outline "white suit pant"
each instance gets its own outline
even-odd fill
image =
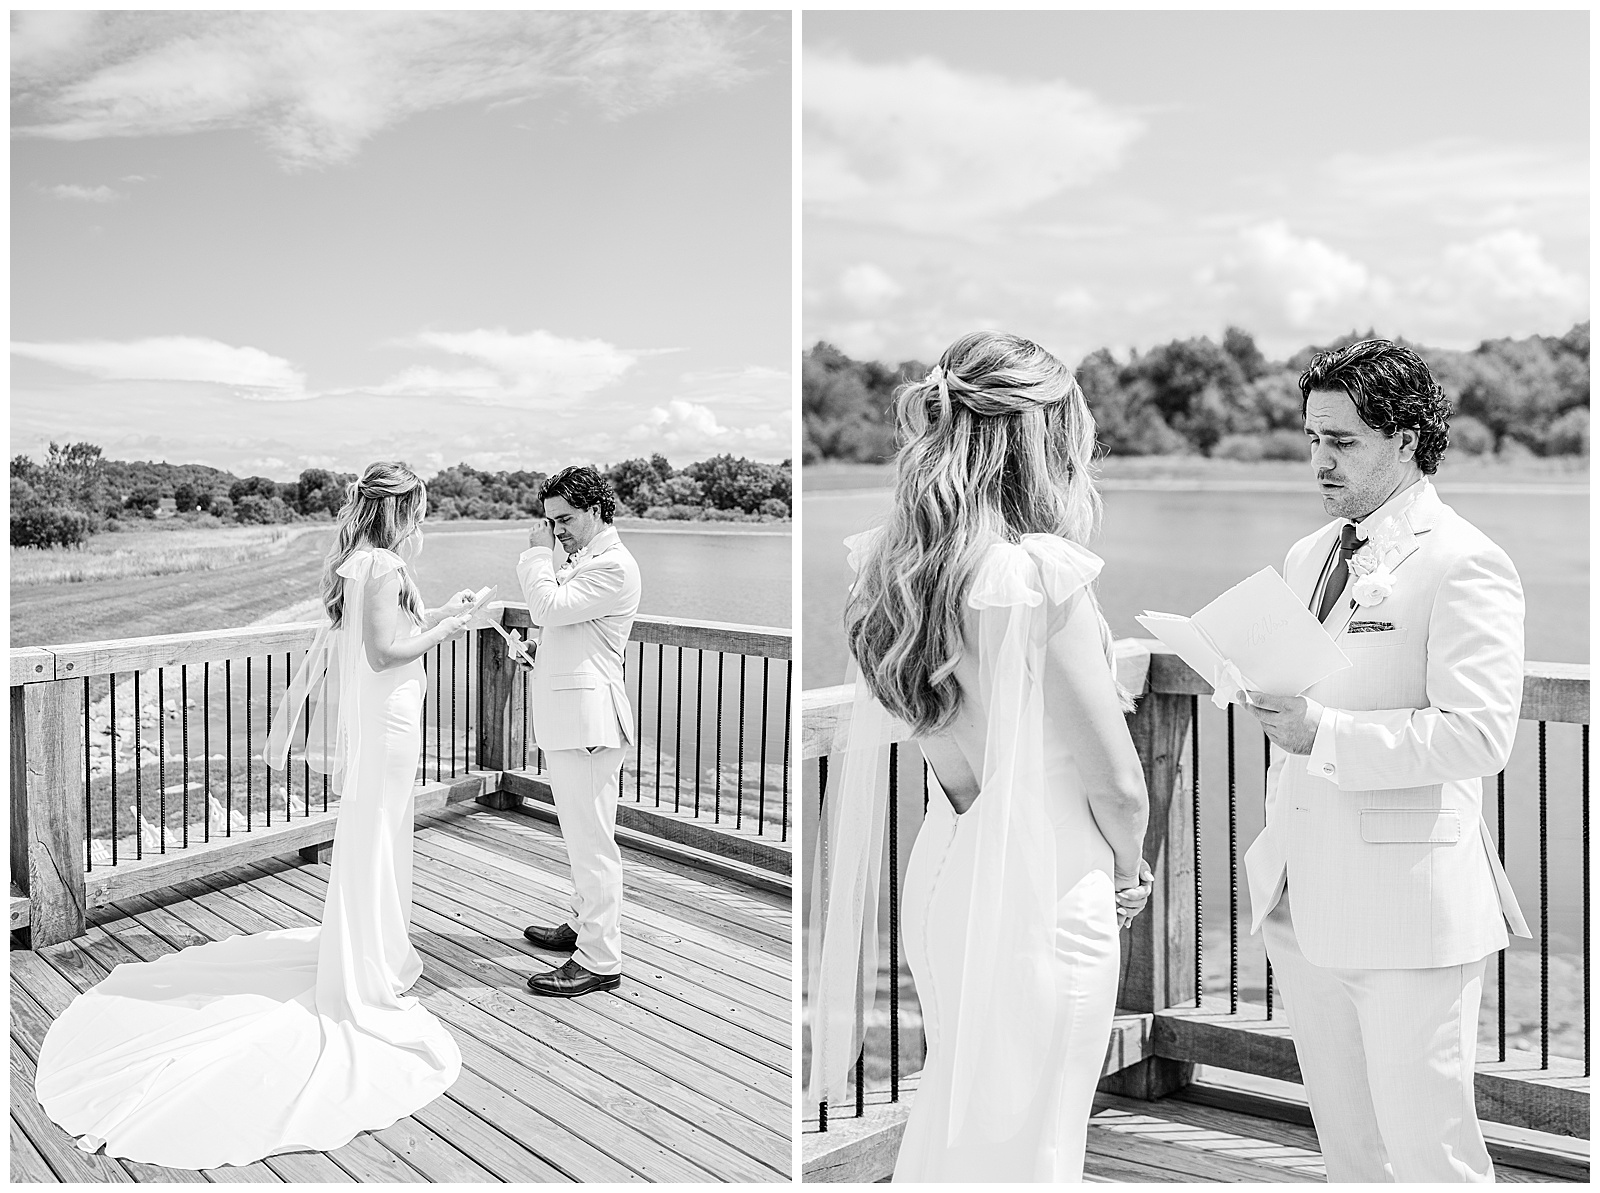
[[[568,923],[578,936],[574,959],[590,972],[609,975],[622,972],[620,924],[623,880],[620,850],[614,838],[618,792],[617,781],[625,750],[616,747],[589,750],[547,750],[544,755],[557,813],[568,854],[574,892]]]
[[[1409,969],[1350,969],[1316,966],[1305,959],[1297,944],[1287,888],[1263,925],[1265,941],[1292,1034],[1330,1182],[1493,1182],[1494,1174],[1475,1109],[1473,1085],[1478,1017],[1486,958],[1456,966]]]

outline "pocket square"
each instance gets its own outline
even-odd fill
[[[1395,630],[1394,624],[1386,621],[1352,621],[1347,628],[1347,633],[1381,632]]]

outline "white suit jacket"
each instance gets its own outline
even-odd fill
[[[1519,715],[1523,675],[1523,597],[1518,576],[1505,552],[1441,501],[1426,479],[1390,501],[1396,513],[1376,512],[1362,526],[1367,535],[1390,544],[1392,592],[1376,604],[1353,608],[1353,581],[1329,615],[1325,627],[1353,662],[1304,693],[1325,706],[1310,758],[1276,751],[1267,782],[1266,824],[1245,857],[1255,933],[1290,882],[1297,939],[1307,960],[1324,967],[1417,968],[1465,964],[1507,946],[1507,921],[1518,935],[1530,935],[1482,819],[1482,777],[1498,774],[1510,754]],[[1336,521],[1294,544],[1285,560],[1284,578],[1308,603],[1342,522]]]
[[[615,529],[606,526],[557,575],[551,548],[531,547],[518,559],[517,574],[534,625],[541,627],[532,678],[532,735],[544,751],[618,746],[632,742],[632,712],[624,684],[623,659],[641,594],[640,570]]]

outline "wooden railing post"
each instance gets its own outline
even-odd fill
[[[21,684],[11,687],[11,878],[29,898],[30,944],[35,949],[81,936],[85,930],[84,822],[80,688],[74,681],[53,681]]]
[[[1192,1000],[1195,987],[1194,825],[1192,804],[1187,791],[1178,791],[1183,753],[1191,727],[1191,696],[1151,690],[1157,673],[1152,667],[1151,682],[1126,720],[1143,765],[1149,798],[1149,816],[1143,854],[1156,878],[1149,905],[1123,935],[1124,965],[1118,1000],[1120,1010],[1149,1013]],[[1147,1099],[1164,1096],[1189,1082],[1193,1065],[1151,1056],[1101,1081],[1102,1090]]]
[[[467,681],[478,685],[477,704],[479,715],[477,731],[476,755],[481,768],[501,771],[520,768],[522,762],[523,738],[522,679],[518,663],[511,655],[506,642],[494,629],[477,630],[477,674]],[[497,809],[511,808],[517,801],[517,796],[493,789],[478,797],[478,802]]]

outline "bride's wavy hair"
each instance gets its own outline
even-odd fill
[[[897,451],[894,498],[887,522],[860,568],[845,613],[849,647],[876,699],[921,736],[945,727],[957,711],[961,693],[953,675],[963,648],[963,604],[978,563],[991,545],[1033,533],[1056,535],[1083,545],[1099,523],[1101,505],[1093,480],[1094,422],[1083,394],[1071,372],[1056,357],[1030,341],[1009,334],[985,331],[966,335],[949,346],[926,378],[902,385],[896,392]],[[1109,630],[1099,617],[1109,662],[1112,648]]]
[[[426,485],[416,474],[402,464],[380,461],[369,465],[360,479],[346,486],[346,500],[337,517],[337,536],[326,560],[322,580],[322,602],[333,627],[337,628],[342,622],[345,581],[338,571],[354,551],[365,548],[381,548],[397,552],[401,544],[415,535],[421,541],[421,521],[426,511]],[[423,619],[422,601],[408,571],[401,572],[400,604],[419,625]]]

